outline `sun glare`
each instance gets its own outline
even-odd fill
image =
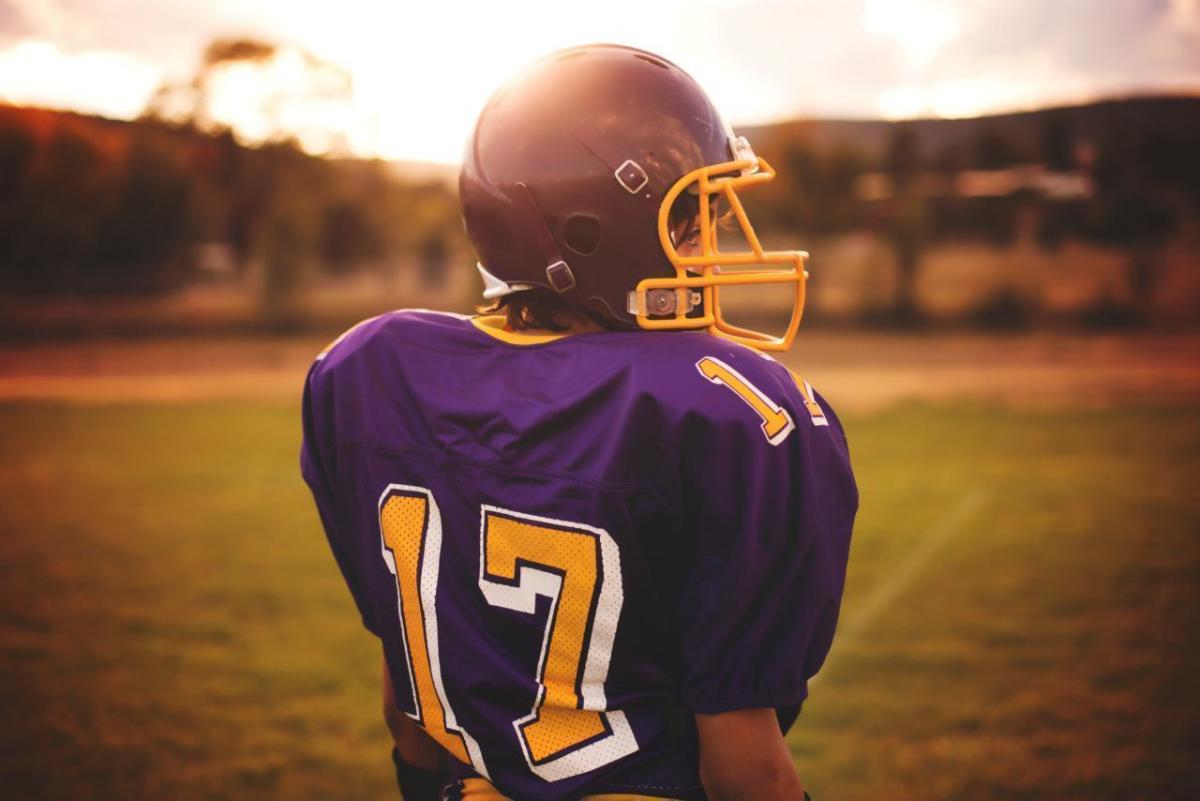
[[[910,65],[920,67],[930,62],[945,45],[957,38],[960,32],[960,22],[951,5],[937,0],[868,0],[863,9],[862,16],[863,27],[868,32],[893,39],[904,53]]]
[[[1002,68],[984,60],[951,69],[945,51],[974,34],[980,10],[948,0],[865,0],[860,9],[830,11],[827,19],[801,17],[778,0],[612,0],[586,7],[554,0],[511,0],[501,3],[454,0],[384,3],[373,0],[343,0],[335,10],[287,0],[208,0],[203,13],[224,36],[243,36],[279,47],[272,59],[226,63],[209,70],[206,103],[211,120],[231,126],[243,141],[256,142],[283,135],[295,137],[310,152],[412,161],[457,162],[479,110],[499,84],[535,58],[564,46],[613,41],[659,52],[696,76],[732,125],[763,124],[804,114],[861,116],[875,111],[890,119],[930,115],[959,117],[1150,87],[1199,92],[1187,43],[1200,29],[1200,0],[1171,0],[1146,43],[1155,42],[1163,68],[1128,85],[1104,85],[1053,47],[1036,47],[1006,55]],[[84,11],[65,11],[60,3],[37,3],[37,38],[10,39],[0,46],[0,102],[68,109],[126,119],[141,115],[161,84],[188,88],[211,32],[189,34],[196,51],[172,60],[155,60],[151,50],[68,49],[65,29],[88,23]],[[340,97],[308,92],[312,61],[339,67],[351,80]],[[829,63],[862,49],[887,56],[829,70]]]
[[[160,73],[155,67],[125,54],[103,51],[64,53],[53,43],[28,39],[0,52],[0,100],[19,105],[34,105],[72,110],[119,118],[133,118],[141,112],[160,79]]]
[[[651,4],[634,0],[608,0],[604,15],[585,15],[563,3],[546,0],[513,0],[505,3],[439,4],[379,6],[366,0],[350,0],[343,20],[372,18],[372,25],[331,25],[325,12],[303,6],[289,6],[296,39],[313,42],[317,53],[346,67],[354,77],[355,98],[368,119],[361,127],[362,148],[388,158],[457,162],[479,110],[499,85],[522,67],[542,55],[564,47],[606,40],[665,51],[679,60],[688,55],[671,36],[685,7],[679,0]]]

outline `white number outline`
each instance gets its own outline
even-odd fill
[[[543,517],[485,504],[481,508],[479,586],[489,604],[529,614],[535,614],[537,594],[550,598],[551,607],[547,617],[535,680],[539,690],[529,714],[512,722],[529,770],[546,781],[556,781],[589,772],[636,752],[639,746],[623,710],[608,711],[604,687],[624,597],[618,546],[606,530],[579,523]],[[587,533],[597,538],[600,547],[601,587],[593,618],[579,693],[584,710],[599,712],[607,722],[610,733],[564,755],[535,764],[529,751],[521,726],[537,718],[546,690],[542,679],[551,631],[562,587],[562,576],[527,564],[519,568],[516,586],[490,580],[486,577],[486,527],[489,513],[552,527]]]
[[[547,781],[556,781],[590,772],[636,752],[640,747],[623,710],[608,710],[604,686],[624,598],[619,548],[606,530],[575,522],[543,517],[485,504],[480,509],[480,547],[479,588],[490,605],[534,615],[537,594],[550,598],[551,606],[546,622],[535,680],[539,689],[529,714],[513,722],[514,731],[530,772]],[[546,690],[542,677],[563,580],[560,574],[530,565],[521,565],[516,585],[489,580],[486,571],[486,532],[489,513],[592,536],[599,542],[600,586],[594,609],[579,688],[582,709],[600,713],[610,732],[561,756],[534,764],[521,726],[538,718]],[[381,553],[396,586],[397,613],[415,713],[404,713],[424,726],[418,695],[395,558],[384,537],[382,513],[387,500],[395,494],[419,495],[428,502],[418,571],[419,597],[431,677],[447,731],[461,736],[475,770],[487,779],[489,775],[479,744],[458,721],[446,693],[441,669],[436,607],[442,543],[442,522],[439,508],[431,490],[422,487],[392,483],[381,494],[377,505]]]
[[[695,363],[696,368],[703,378],[713,384],[725,387],[760,417],[762,424],[760,429],[770,445],[778,447],[795,429],[795,424],[789,412],[773,400],[737,370],[725,362],[713,356],[704,356]],[[768,421],[737,388],[730,385],[718,375],[710,376],[704,372],[703,365],[706,360],[727,371],[774,414],[781,415],[785,422],[784,426],[772,436],[767,431]]]
[[[424,531],[418,573],[421,612],[431,674],[437,699],[441,706],[447,731],[461,735],[473,767],[483,777],[490,778],[478,743],[458,722],[446,694],[441,670],[438,629],[436,615],[436,594],[439,581],[442,529],[440,510],[431,491],[421,487],[390,483],[380,496],[378,504],[380,540],[382,556],[393,577],[393,584],[396,588],[397,610],[415,714],[405,711],[406,715],[423,725],[408,635],[406,628],[395,558],[384,537],[382,515],[384,505],[393,494],[400,493],[422,495],[427,501],[427,518]]]

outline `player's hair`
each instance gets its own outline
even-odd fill
[[[580,312],[557,293],[545,288],[531,288],[509,294],[477,307],[477,313],[490,315],[505,314],[508,329],[515,331],[537,329],[559,332],[569,329],[573,320],[578,317]],[[669,216],[670,230],[677,233],[689,227],[699,214],[698,197],[685,192],[680,195],[673,204]],[[587,315],[606,328],[613,328],[611,321],[598,315]]]
[[[477,313],[490,315],[505,314],[508,329],[515,331],[530,329],[542,329],[557,332],[565,331],[570,328],[572,320],[578,316],[578,312],[559,295],[550,290],[542,288],[531,288],[512,293],[495,299],[488,303],[477,307]]]

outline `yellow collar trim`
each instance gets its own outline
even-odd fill
[[[570,334],[566,333],[558,333],[538,334],[507,330],[505,317],[501,315],[488,315],[490,316],[474,317],[470,318],[471,324],[482,332],[494,338],[507,343],[517,345],[530,345],[543,344],[564,338]]]

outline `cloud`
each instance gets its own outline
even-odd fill
[[[63,52],[109,51],[122,53],[158,66],[164,73],[178,77],[186,75],[194,68],[206,43],[216,37],[245,33],[270,35],[275,24],[261,13],[262,2],[235,3],[230,0],[201,1],[197,0],[0,0],[8,6],[18,29],[13,31],[0,26],[0,33],[53,42]]]
[[[1194,38],[1186,48],[1178,48],[1188,36],[1187,29],[1170,24],[1176,13],[1168,0],[1121,0],[1104,4],[1102,12],[1092,0],[1058,0],[1054,3],[1011,3],[1000,0],[984,0],[973,5],[976,11],[963,35],[930,67],[943,75],[958,71],[996,70],[1008,62],[1020,62],[1035,56],[1054,68],[1054,74],[1045,76],[1047,94],[1054,95],[1054,75],[1071,74],[1084,78],[1099,92],[1132,84],[1146,84],[1161,76],[1199,68],[1200,41]]]
[[[963,17],[958,35],[945,43],[936,56],[921,64],[908,64],[879,95],[879,108],[887,116],[909,116],[918,114],[969,115],[1119,95],[1137,91],[1200,91],[1200,39],[1196,0],[1118,0],[1099,7],[1091,0],[1059,0],[1052,4],[998,0],[977,0]]]
[[[958,37],[961,31],[960,11],[951,4],[937,0],[867,0],[862,13],[863,28],[869,33],[892,38],[900,46],[909,64],[919,66],[929,63],[945,45]]]
[[[992,70],[977,70],[970,74],[935,78],[921,83],[895,86],[879,94],[877,106],[881,115],[889,119],[902,119],[918,117],[971,117],[999,110],[1014,110],[1034,108],[1045,104],[1047,84],[1054,86],[1055,100],[1062,103],[1085,102],[1093,96],[1093,89],[1084,78],[1076,74],[1062,71],[1037,52],[1007,62],[1003,67]]]
[[[66,26],[67,20],[66,15],[55,0],[0,0],[0,35],[7,37],[19,37],[35,35],[51,38],[59,36]]]
[[[735,124],[809,115],[867,116],[881,87],[880,74],[891,75],[901,68],[906,54],[894,39],[863,34],[861,1],[832,3],[815,0],[759,0],[737,8],[715,9],[706,15],[684,14],[671,27],[662,29],[653,45],[691,71]]]
[[[396,156],[454,159],[486,95],[521,65],[552,49],[585,42],[618,41],[658,52],[691,71],[735,125],[803,116],[855,116],[982,113],[1145,90],[1200,91],[1200,0],[974,0],[970,3],[941,0],[615,0],[585,5],[554,0],[508,0],[504,2],[381,3],[376,0],[342,0],[334,8],[277,0],[0,0],[0,47],[32,38],[54,46],[59,61],[103,53],[112,79],[144,85],[147,64],[175,81],[191,76],[207,43],[216,37],[247,36],[301,48],[346,67],[353,75],[358,121],[350,139],[360,151]],[[81,82],[75,108],[121,105],[102,98],[108,92],[133,96],[142,90]],[[25,86],[10,74],[6,90],[33,96],[42,79],[28,78]],[[54,102],[67,104],[67,86],[58,84]]]

